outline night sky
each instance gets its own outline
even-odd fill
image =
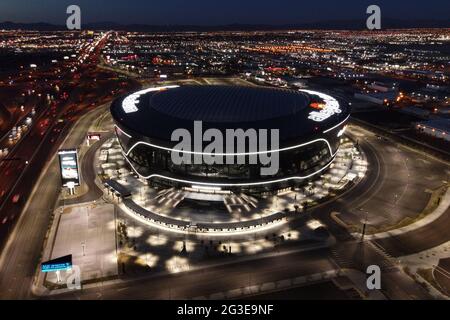
[[[382,17],[408,20],[427,19],[450,20],[450,0],[444,0],[381,0],[376,1],[356,0],[279,0],[275,1],[263,0],[229,0],[223,1],[213,0],[45,0],[0,0],[0,21],[27,22],[46,22],[58,24],[65,24],[67,16],[65,12],[68,5],[77,4],[82,8],[82,23],[101,22],[116,22],[126,24],[134,23],[156,25],[219,25],[236,23],[243,24],[289,24],[352,19],[365,19],[367,6],[371,4],[378,4],[382,11]]]

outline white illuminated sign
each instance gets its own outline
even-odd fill
[[[76,186],[80,186],[80,178],[78,164],[78,157],[76,149],[71,149],[69,150],[61,150],[58,152],[62,183],[64,187]]]
[[[134,93],[128,96],[123,100],[122,105],[123,109],[126,113],[130,113],[137,112],[138,110],[137,105],[140,103],[139,98],[143,95],[150,92],[160,91],[179,87],[180,86],[174,85],[173,86],[155,87],[142,90]]]
[[[317,111],[313,111],[309,113],[308,119],[318,122],[321,122],[327,119],[333,115],[341,113],[340,105],[338,101],[332,97],[328,95],[316,91],[306,90],[299,90],[305,92],[309,94],[319,96],[323,100],[324,104],[323,110]]]

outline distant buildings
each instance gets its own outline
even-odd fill
[[[359,86],[360,92],[355,92],[354,97],[357,99],[376,104],[381,105],[389,105],[393,102],[397,100],[399,94],[397,84],[389,82],[375,81],[371,82],[365,81],[361,88]]]
[[[424,102],[429,102],[444,103],[448,101],[450,97],[449,90],[448,86],[438,86],[440,85],[427,84],[427,86],[411,93],[411,95],[415,101],[426,103]]]
[[[380,105],[388,104],[396,99],[398,94],[397,91],[388,91],[384,92],[380,92],[360,93],[355,93],[354,96],[357,99],[373,103]]]
[[[422,122],[416,123],[416,127],[415,125],[416,130],[422,133],[438,138],[443,139],[447,141],[450,141],[450,119],[437,119],[435,120],[424,121]]]

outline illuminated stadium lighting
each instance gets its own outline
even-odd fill
[[[172,86],[154,87],[142,90],[134,93],[126,97],[123,101],[122,106],[125,113],[131,113],[139,111],[137,106],[140,102],[139,98],[143,95],[152,92],[165,90],[180,87],[176,85]]]
[[[219,187],[211,187],[195,185],[192,185],[192,189],[199,189],[211,191],[221,191],[221,188]]]
[[[349,117],[349,111],[344,105],[340,106],[336,99],[316,91],[306,90],[296,90],[262,87],[210,86],[184,86],[158,93],[159,88],[151,88],[114,101],[111,107],[117,137],[125,159],[133,170],[140,177],[163,187],[192,188],[199,190],[227,191],[237,188],[236,192],[258,193],[297,185],[329,168],[335,159],[341,142],[339,138],[344,134],[343,128]],[[201,121],[205,129],[215,129],[225,136],[227,131],[240,129],[241,131],[252,130],[258,131],[275,128],[279,129],[279,145],[269,148],[243,148],[236,150],[225,148],[205,148],[206,143],[212,142],[202,137],[203,145],[198,145],[191,148],[181,148],[172,137],[174,131],[181,128],[193,136],[203,134],[195,130],[195,121]],[[281,167],[278,174],[261,175],[261,169],[268,166],[261,163],[236,163],[236,158],[228,163],[214,163],[205,165],[203,157],[243,157],[244,162],[250,161],[250,157],[265,155],[269,158],[273,154],[279,154]],[[193,163],[186,162],[177,163],[172,160],[172,154],[195,156]],[[311,110],[319,112],[317,119],[328,120],[319,126],[311,121]],[[131,107],[137,110],[133,116],[129,116],[123,106],[126,101],[133,101]],[[313,97],[320,97],[323,110],[313,109],[309,105],[317,99]],[[202,158],[198,164],[194,161],[198,158]]]
[[[286,223],[284,219],[275,221],[271,222],[264,225],[256,225],[253,227],[247,229],[241,230],[214,231],[208,231],[207,236],[239,236],[247,234],[253,234],[256,232],[261,232],[266,231],[277,228]],[[186,230],[181,229],[172,227],[155,222],[133,213],[133,211],[129,209],[122,203],[119,205],[125,214],[145,224],[150,226],[161,230],[166,231],[172,232],[180,234],[186,234]]]
[[[307,94],[315,95],[323,99],[324,103],[325,104],[321,104],[322,108],[318,111],[314,111],[310,112],[308,119],[310,119],[317,122],[321,122],[327,119],[335,114],[340,114],[342,111],[340,105],[338,101],[332,97],[323,93],[315,91],[302,89],[298,91],[309,93]]]
[[[347,128],[347,126],[345,126],[338,132],[337,136],[340,137],[344,134]]]
[[[174,178],[162,175],[157,174],[153,174],[146,176],[144,176],[138,172],[134,166],[126,156],[125,158],[130,165],[134,172],[140,177],[144,179],[160,178],[171,181],[189,184],[195,184],[207,186],[209,187],[214,186],[226,187],[251,186],[257,186],[268,185],[282,182],[286,182],[292,180],[304,180],[312,177],[327,169],[333,162],[336,156],[333,156],[332,160],[327,164],[323,167],[316,171],[308,175],[304,176],[296,176],[280,179],[260,182],[248,183],[206,183],[181,179]]]
[[[327,139],[323,138],[318,138],[320,139],[313,140],[305,143],[284,148],[264,151],[249,152],[237,153],[215,153],[201,152],[186,150],[182,150],[173,148],[169,148],[149,143],[142,141],[136,142],[124,155],[129,156],[132,151],[139,145],[144,145],[155,148],[172,152],[190,154],[194,155],[211,156],[246,156],[266,154],[283,152],[284,151],[288,151],[319,142],[325,142],[331,154],[336,154],[336,152],[333,152],[330,144]],[[122,131],[121,129],[118,130]]]
[[[327,133],[334,130],[335,129],[339,127],[345,123],[347,122],[350,117],[350,115],[348,115],[344,120],[335,126],[326,130],[323,131],[323,133]]]

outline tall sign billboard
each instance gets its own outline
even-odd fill
[[[59,156],[59,160],[61,175],[62,185],[65,187],[72,186],[80,186],[80,177],[78,163],[78,155],[76,149],[69,149],[67,150],[59,150],[58,154]]]

